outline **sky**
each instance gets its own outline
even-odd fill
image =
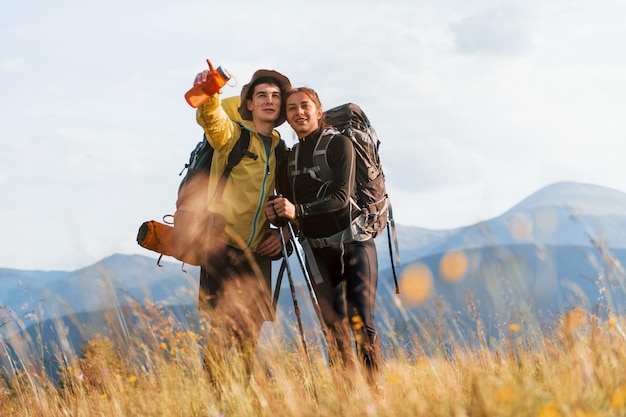
[[[195,111],[183,99],[196,74],[207,67],[206,58],[233,74],[238,85],[223,88],[223,96],[236,95],[257,68],[275,69],[288,76],[293,85],[316,88],[326,109],[348,101],[360,104],[376,128],[396,224],[439,230],[463,227],[496,217],[537,191],[556,182],[571,181],[595,184],[626,192],[626,137],[623,123],[626,106],[626,24],[626,2],[619,0],[484,1],[468,0],[324,0],[300,4],[279,0],[258,1],[114,0],[99,2],[72,0],[8,0],[0,16],[0,267],[28,270],[72,270],[88,266],[114,253],[150,255],[135,242],[140,223],[174,212],[180,170],[203,133],[195,121]],[[289,146],[296,140],[287,123],[278,129]]]

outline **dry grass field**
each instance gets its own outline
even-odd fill
[[[296,342],[277,337],[259,348],[253,377],[249,384],[242,381],[236,362],[226,364],[232,373],[216,386],[210,385],[202,368],[201,349],[206,322],[201,322],[197,331],[184,331],[170,319],[141,311],[145,316],[138,336],[124,342],[97,337],[92,339],[73,358],[59,352],[60,374],[56,380],[45,374],[35,360],[18,359],[12,369],[2,369],[3,377],[0,381],[0,415],[20,417],[143,416],[294,416],[394,416],[531,416],[546,417],[569,416],[626,416],[626,337],[623,330],[624,322],[618,317],[601,320],[581,309],[575,309],[560,319],[550,335],[513,325],[498,348],[457,348],[452,355],[435,350],[427,356],[422,354],[411,355],[399,348],[386,349],[386,361],[381,373],[379,386],[371,386],[360,373],[347,375],[327,365],[322,346],[309,346],[309,357]],[[1,340],[0,345],[5,355],[9,347]]]

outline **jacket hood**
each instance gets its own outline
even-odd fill
[[[238,110],[240,106],[240,96],[234,96],[222,99],[221,102],[222,107],[231,120],[238,121],[242,121],[242,118]]]

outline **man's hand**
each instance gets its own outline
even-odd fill
[[[194,85],[197,85],[206,83],[211,76],[212,75],[210,75],[212,71],[209,70],[205,70],[197,74],[194,80]],[[222,89],[218,90],[218,94],[222,94]]]
[[[268,257],[272,259],[278,259],[282,254],[282,247],[281,243],[278,229],[270,229],[265,232],[265,236],[261,244],[257,248],[257,253],[263,256]],[[289,234],[287,229],[283,229],[283,235],[285,239],[286,245],[289,240]]]

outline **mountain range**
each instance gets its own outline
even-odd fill
[[[378,236],[379,276],[377,320],[385,346],[409,346],[426,351],[440,345],[465,345],[487,340],[498,340],[512,328],[532,331],[548,328],[577,306],[602,317],[622,313],[625,303],[623,264],[626,260],[626,193],[592,184],[561,182],[542,188],[499,216],[479,223],[451,230],[434,230],[396,225],[402,264],[392,268],[387,235]],[[195,304],[197,296],[198,268],[182,265],[174,260],[158,262],[154,256],[116,254],[88,267],[75,271],[29,271],[0,268],[0,337],[13,343],[26,333],[34,340],[45,331],[44,339],[58,342],[61,332],[77,346],[93,334],[111,332],[110,323],[104,322],[105,312],[131,306],[159,305],[172,313],[188,327],[197,319]],[[300,266],[293,255],[290,259],[304,323],[311,329],[316,328],[316,320]],[[288,279],[283,279],[279,301],[279,321],[288,325],[295,321],[291,294],[287,285]],[[401,293],[396,293],[396,280]]]

